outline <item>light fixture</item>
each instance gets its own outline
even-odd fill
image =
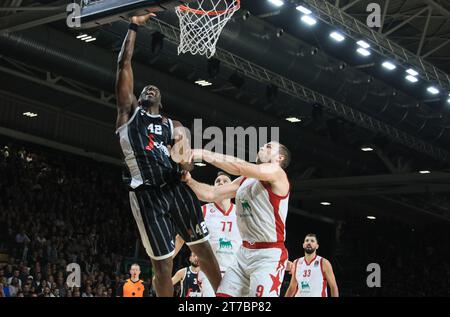
[[[292,123],[296,123],[301,122],[301,119],[296,117],[290,117],[286,118],[286,120]]]
[[[364,152],[371,152],[375,150],[371,147],[363,147],[360,149]]]
[[[418,78],[415,77],[411,75],[407,75],[405,78],[409,81],[413,83],[414,83],[418,82]]]
[[[376,217],[374,216],[367,216],[367,219],[374,220],[376,220]]]
[[[311,14],[312,12],[312,11],[301,5],[300,5],[296,7],[297,10],[307,15]]]
[[[321,202],[320,204],[324,206],[329,206],[332,204],[329,202]]]
[[[439,94],[440,90],[439,92],[439,89],[433,86],[431,86],[427,88],[427,91],[432,94],[434,95]]]
[[[38,115],[38,114],[31,112],[24,112],[23,115],[24,116],[31,118],[37,117]]]
[[[362,48],[358,48],[357,51],[359,54],[366,57],[371,55],[371,54],[367,49],[360,47]]]
[[[335,41],[340,42],[344,41],[345,39],[344,35],[343,35],[340,33],[335,31],[330,34],[330,37],[334,39]]]
[[[301,18],[302,21],[306,24],[310,26],[312,26],[316,24],[317,22],[318,21],[309,15],[303,15]]]
[[[212,85],[212,83],[208,81],[200,79],[195,82],[195,83],[203,87],[210,86]]]
[[[386,61],[381,65],[385,68],[389,70],[393,70],[396,69],[396,65],[388,61]]]
[[[268,0],[269,2],[278,7],[282,6],[283,4],[284,6],[284,1],[280,0]]]
[[[87,42],[91,42],[96,40],[96,38],[91,38],[87,40],[84,41]]]
[[[361,47],[365,49],[367,49],[371,47],[370,44],[369,44],[366,42],[362,40],[358,41],[357,44]]]
[[[76,38],[81,40],[89,36],[87,34],[83,34],[76,37]]]
[[[450,93],[448,96],[447,103],[450,103]]]
[[[199,162],[194,164],[194,165],[198,167],[204,167],[207,165],[204,163]]]
[[[411,68],[405,71],[412,76],[418,76],[419,74],[418,72]]]
[[[422,170],[418,172],[421,174],[429,174],[432,172],[428,170]]]

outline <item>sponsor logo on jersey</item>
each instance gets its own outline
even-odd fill
[[[219,249],[233,249],[232,242],[229,240],[225,238],[220,238],[219,241]]]
[[[170,153],[168,149],[164,144],[164,142],[160,141],[162,142],[157,142],[155,143],[155,147],[163,151],[163,152],[166,156],[170,156]]]
[[[301,281],[301,289],[304,290],[310,290],[310,287],[309,283],[305,281]]]
[[[240,199],[241,204],[242,208],[243,211],[246,212],[250,213],[252,210],[250,205],[248,201],[244,199]]]

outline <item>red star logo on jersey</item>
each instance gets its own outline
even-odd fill
[[[154,137],[156,137],[152,134],[149,134],[149,141],[148,145],[144,148],[148,151],[152,151],[154,147]]]
[[[269,274],[271,279],[272,279],[272,283],[273,283],[269,293],[273,292],[271,291],[276,291],[276,292],[279,297],[279,289],[282,283],[281,284],[280,277],[280,272],[279,270],[276,276]]]

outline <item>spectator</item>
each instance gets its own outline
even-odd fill
[[[21,272],[17,269],[15,270],[14,271],[13,276],[10,277],[7,281],[10,286],[12,284],[12,280],[15,279],[16,279],[19,287],[21,287],[22,283],[23,282],[19,279],[20,273]]]
[[[82,297],[94,297],[92,293],[92,291],[91,286],[87,286],[85,292],[83,292]]]
[[[15,277],[13,277],[10,284],[9,285],[9,292],[11,297],[16,297],[19,291],[21,291],[21,288],[19,284],[19,279]]]

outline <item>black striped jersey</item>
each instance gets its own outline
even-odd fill
[[[117,129],[116,133],[119,135],[120,144],[124,157],[125,164],[124,179],[125,183],[130,187],[134,189],[142,185],[155,185],[160,186],[166,183],[169,183],[179,178],[179,171],[178,166],[170,157],[170,153],[167,146],[173,144],[173,124],[172,120],[158,115],[151,115],[141,107],[137,107],[128,122]]]
[[[198,282],[198,273],[193,271],[190,266],[186,268],[186,270],[185,275],[181,283],[181,290],[180,297],[201,297],[201,291],[200,286]]]

